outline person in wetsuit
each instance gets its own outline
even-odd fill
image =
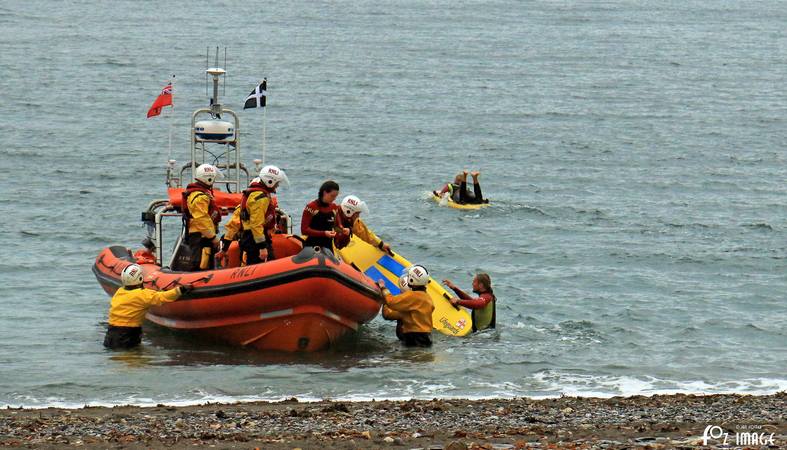
[[[304,209],[301,221],[301,233],[306,236],[304,247],[312,247],[316,246],[333,251],[333,241],[337,234],[337,228],[341,233],[348,234],[351,230],[344,228],[338,213],[339,206],[334,203],[339,194],[339,185],[334,181],[330,180],[323,183],[319,190],[317,199],[308,203]]]
[[[121,282],[123,286],[116,291],[111,300],[109,312],[109,325],[102,345],[110,349],[128,349],[138,346],[141,342],[142,326],[147,310],[151,307],[174,301],[193,288],[190,284],[183,285],[167,291],[158,291],[143,288],[143,270],[138,264],[131,264],[124,269],[121,274]]]
[[[473,278],[472,285],[472,290],[478,297],[472,297],[459,288],[449,280],[443,280],[443,284],[451,289],[456,293],[457,297],[450,299],[451,303],[455,306],[461,306],[471,309],[473,332],[480,331],[487,328],[496,328],[496,298],[492,290],[491,279],[489,275],[485,273],[479,273]]]
[[[244,191],[240,207],[240,247],[246,266],[274,259],[271,237],[276,226],[276,209],[272,197],[279,185],[289,183],[284,171],[275,166],[270,165],[262,168],[258,183],[253,183]]]
[[[377,283],[385,297],[385,305],[383,309],[383,317],[389,320],[401,321],[401,328],[397,326],[397,336],[406,347],[428,347],[432,346],[431,333],[433,327],[432,316],[434,309],[433,301],[426,291],[426,287],[430,280],[427,270],[423,266],[413,265],[406,269],[406,285],[410,290],[403,290],[400,294],[393,296],[387,289],[383,280],[378,280]]]
[[[454,182],[446,184],[440,191],[433,191],[434,195],[441,198],[448,193],[452,201],[459,204],[479,204],[488,203],[488,199],[484,199],[479,181],[480,172],[476,171],[470,173],[473,179],[473,192],[468,191],[467,181],[468,171],[464,171],[456,176]]]

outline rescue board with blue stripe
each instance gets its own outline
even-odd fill
[[[395,260],[390,256],[388,254],[384,254],[376,263],[381,266],[394,275],[398,278],[404,273],[406,267],[401,264]]]
[[[353,236],[349,244],[337,252],[343,261],[356,267],[373,281],[383,280],[387,288],[395,295],[401,292],[398,286],[398,281],[405,268],[413,265],[398,252],[392,256],[377,248]],[[464,336],[472,331],[472,319],[468,310],[452,306],[449,300],[452,296],[435,279],[431,279],[427,286],[427,291],[435,306],[432,318],[433,326],[437,331],[450,336]],[[419,261],[419,264],[429,267],[428,261]]]
[[[382,279],[389,291],[394,295],[398,295],[401,291],[398,286],[398,285],[394,283],[379,270],[373,266],[367,269],[364,273],[375,282]]]

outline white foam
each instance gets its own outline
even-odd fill
[[[665,380],[652,377],[643,377],[573,374],[550,371],[541,371],[532,376],[533,380],[543,385],[543,390],[559,392],[563,395],[583,397],[597,397],[606,398],[616,396],[694,394],[698,395],[709,394],[731,394],[770,395],[787,390],[787,379],[752,379],[740,380],[710,384],[701,380]]]
[[[578,374],[545,369],[517,382],[494,382],[474,381],[470,383],[470,391],[484,391],[484,394],[459,394],[460,388],[444,381],[440,383],[411,379],[390,379],[386,389],[374,392],[348,392],[335,396],[304,392],[284,396],[270,391],[263,394],[245,395],[218,394],[199,391],[193,393],[193,398],[163,398],[135,397],[113,400],[70,401],[55,397],[37,398],[27,395],[18,396],[18,401],[0,404],[0,408],[16,408],[39,409],[50,408],[77,409],[85,407],[105,407],[128,406],[151,407],[161,404],[176,407],[200,405],[211,403],[279,402],[292,398],[305,403],[322,401],[328,398],[334,401],[359,402],[377,400],[401,401],[414,399],[427,400],[434,398],[475,400],[520,398],[541,399],[566,396],[606,398],[615,396],[693,394],[697,395],[724,394],[768,395],[787,391],[787,379],[773,379],[767,378],[725,381],[713,384],[700,380],[666,380],[653,377],[640,377]]]

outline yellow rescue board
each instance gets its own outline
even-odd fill
[[[398,254],[392,256],[380,250],[353,236],[351,242],[344,248],[338,251],[339,256],[348,264],[352,264],[375,281],[382,279],[393,294],[399,294],[398,280],[405,268],[412,264]],[[463,336],[469,334],[472,330],[472,317],[466,310],[456,308],[447,300],[451,297],[447,292],[437,281],[431,279],[426,289],[433,301],[435,308],[433,315],[433,325],[436,330],[444,334],[452,336]]]
[[[432,198],[433,200],[442,206],[445,206],[457,209],[470,210],[475,210],[483,208],[490,206],[490,203],[474,204],[463,204],[457,203],[450,199],[449,198],[445,204],[442,203],[442,199],[438,196],[433,193]]]

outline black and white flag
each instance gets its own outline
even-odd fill
[[[267,79],[265,79],[246,97],[243,109],[254,108],[262,108],[266,106],[266,97]]]

